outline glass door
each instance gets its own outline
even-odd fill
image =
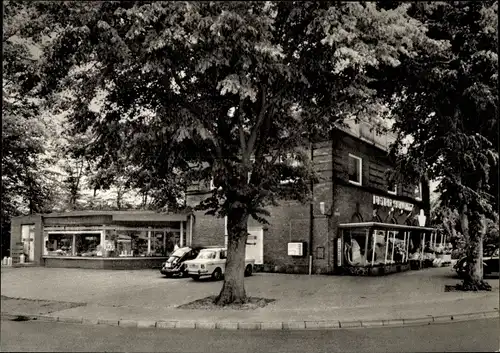
[[[34,238],[35,226],[33,225],[22,225],[21,228],[23,248],[23,253],[25,257],[25,262],[33,262],[34,260]]]

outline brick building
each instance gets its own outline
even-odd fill
[[[255,258],[258,266],[262,271],[296,273],[335,273],[344,261],[345,253],[343,238],[341,228],[356,223],[359,229],[349,229],[350,244],[363,249],[352,252],[355,257],[363,257],[364,265],[374,265],[375,258],[380,264],[382,256],[378,247],[379,243],[387,247],[384,264],[394,264],[393,255],[395,244],[406,249],[406,256],[402,261],[408,263],[410,228],[391,229],[390,224],[413,226],[412,233],[418,230],[416,217],[422,210],[429,215],[429,183],[423,182],[418,185],[389,185],[385,171],[391,167],[387,151],[392,138],[389,134],[379,135],[366,123],[357,124],[351,123],[348,128],[338,129],[330,141],[313,144],[313,164],[321,179],[313,187],[314,201],[312,205],[289,201],[282,201],[279,206],[267,208],[271,214],[269,225],[263,226],[251,218],[249,222],[249,238],[247,242],[247,257]],[[194,212],[196,219],[192,237],[193,245],[225,245],[225,220],[206,215],[202,212]],[[188,206],[194,206],[211,192],[207,184],[193,188],[188,192],[187,201]],[[412,242],[411,248],[417,248],[422,242],[421,231]]]

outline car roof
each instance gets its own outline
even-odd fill
[[[202,251],[205,250],[209,250],[213,251],[216,250],[214,251],[221,250],[226,250],[226,248],[220,247],[206,247],[208,248],[203,248]]]

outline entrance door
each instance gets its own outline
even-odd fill
[[[246,247],[246,259],[255,259],[255,264],[263,264],[263,228],[255,228],[253,229],[249,229],[248,233],[249,233],[247,240]]]
[[[35,226],[33,225],[22,225],[21,228],[23,248],[23,252],[25,256],[25,262],[33,262],[34,260],[34,234]]]

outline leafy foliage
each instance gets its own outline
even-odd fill
[[[52,39],[45,49],[35,91],[44,97],[52,108],[68,112],[76,133],[92,132],[93,140],[86,153],[100,171],[124,172],[127,165],[133,170],[131,180],[148,190],[164,191],[162,200],[177,198],[193,180],[214,180],[212,195],[198,206],[217,216],[228,216],[229,246],[227,265],[228,271],[223,290],[222,301],[244,300],[243,271],[233,271],[243,261],[248,216],[264,223],[267,213],[265,207],[283,198],[308,200],[308,184],[315,176],[305,148],[312,141],[329,138],[332,131],[347,117],[370,116],[381,108],[373,82],[381,68],[395,67],[423,52],[436,53],[443,49],[440,43],[425,36],[426,28],[418,21],[407,14],[410,4],[382,10],[375,3],[305,2],[267,2],[147,2],[29,3],[26,13],[34,20],[18,31],[36,39],[38,30]]]
[[[401,133],[392,153],[398,157],[400,177],[416,179],[423,176],[441,180],[437,190],[441,195],[442,204],[451,210],[458,210],[462,230],[469,243],[469,255],[478,261],[470,273],[477,279],[483,277],[475,270],[480,270],[482,239],[485,231],[486,217],[494,217],[493,206],[498,204],[498,197],[492,196],[492,190],[498,190],[498,179],[491,179],[498,164],[498,32],[496,28],[499,3],[491,1],[478,2],[465,1],[454,4],[448,3],[415,3],[409,12],[415,18],[428,25],[430,38],[449,40],[451,50],[440,53],[427,52],[405,62],[394,70],[387,70],[386,75],[379,80],[380,92],[389,97],[396,118],[395,129]],[[398,82],[396,86],[387,82]]]
[[[296,3],[186,2],[125,3],[104,2],[75,6],[35,3],[33,12],[46,16],[48,25],[56,34],[49,49],[44,52],[44,73],[40,92],[51,92],[58,100],[60,109],[71,108],[72,120],[79,131],[91,129],[97,136],[90,154],[99,157],[98,167],[107,169],[122,155],[140,171],[135,179],[162,181],[158,185],[188,185],[192,179],[213,178],[216,190],[200,207],[219,215],[226,215],[231,207],[243,207],[256,218],[261,207],[285,197],[305,199],[312,171],[300,148],[313,138],[326,138],[336,123],[360,106],[369,113],[373,107],[375,91],[369,88],[370,76],[367,70],[381,65],[398,66],[401,56],[414,56],[417,49],[423,45],[438,49],[437,42],[426,41],[422,24],[406,15],[407,5],[388,11],[379,11],[374,4],[312,2]],[[293,166],[277,162],[292,151],[304,163]],[[91,111],[88,104],[100,99],[100,112]],[[295,181],[284,188],[280,182],[288,178]]]

